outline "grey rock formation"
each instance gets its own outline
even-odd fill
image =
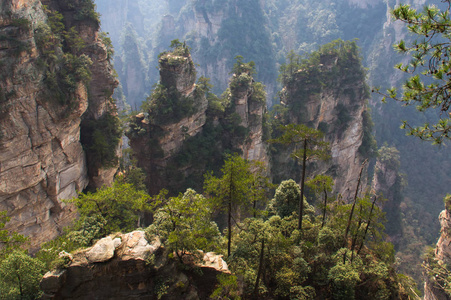
[[[114,246],[113,239],[109,236],[104,238],[103,238],[96,243],[87,253],[86,251],[86,259],[91,263],[102,262],[107,261],[112,258],[113,258],[115,249],[115,244]]]
[[[240,75],[233,74],[230,84],[230,93],[228,96],[229,100],[234,103],[234,110],[241,120],[240,125],[246,129],[247,129],[248,135],[244,141],[241,141],[234,146],[241,150],[243,159],[244,158],[251,161],[261,161],[265,166],[269,167],[269,161],[268,146],[263,137],[264,117],[267,111],[266,106],[266,93],[262,100],[255,96],[256,92],[254,84],[254,78],[246,72]],[[240,85],[236,83],[240,81]],[[264,92],[262,90],[258,92]]]

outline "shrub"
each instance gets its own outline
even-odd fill
[[[11,23],[11,25],[12,25],[21,29],[21,30],[28,31],[29,31],[31,27],[31,23],[28,19],[24,18],[19,18],[17,19],[13,19]]]
[[[93,239],[101,235],[106,235],[114,232],[123,231],[129,231],[133,230],[141,225],[143,213],[150,212],[153,206],[151,197],[144,191],[138,190],[131,184],[119,181],[115,181],[111,187],[104,187],[98,190],[94,193],[80,194],[79,197],[68,200],[68,202],[74,203],[77,207],[79,212],[82,217],[95,217],[92,219],[84,219],[89,222],[89,231]],[[83,232],[77,236],[73,236],[74,240],[84,242],[85,239],[80,240],[80,236]],[[85,230],[81,225],[78,230]]]
[[[0,268],[0,299],[37,299],[41,296],[41,292],[39,286],[40,281],[44,272],[44,264],[37,259],[32,258],[20,250],[16,250],[8,255],[5,259],[1,261]]]

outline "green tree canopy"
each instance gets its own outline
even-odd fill
[[[283,218],[289,216],[294,212],[298,210],[300,194],[300,189],[298,184],[294,180],[290,179],[281,182],[277,188],[275,192],[274,198],[270,201],[269,205],[269,209],[270,213],[276,214]],[[309,213],[313,213],[314,211],[313,207],[309,205],[304,198],[304,206]]]
[[[80,193],[79,197],[67,201],[76,205],[81,216],[91,217],[95,216],[105,220],[105,224],[101,234],[107,234],[118,231],[129,231],[141,226],[143,219],[143,214],[152,210],[158,202],[153,200],[146,192],[136,189],[133,184],[128,183],[121,181],[115,181],[111,187],[103,187],[94,193],[89,192],[86,194]]]
[[[194,254],[198,253],[197,250],[201,250],[206,252],[214,250],[220,245],[220,234],[216,223],[212,222],[212,203],[206,199],[203,195],[196,193],[193,189],[188,189],[184,194],[177,197],[171,197],[165,205],[156,211],[154,218],[154,222],[147,230],[147,234],[150,239],[154,236],[159,236],[169,248],[173,252],[181,259],[187,253]]]
[[[252,177],[250,170],[249,162],[240,157],[239,155],[228,155],[221,170],[222,176],[220,177],[216,177],[211,174],[207,174],[204,184],[204,190],[206,194],[210,196],[216,207],[226,211],[227,215],[228,241],[228,257],[232,251],[230,251],[232,235],[232,215],[240,208],[245,208],[249,205],[250,185],[250,181]]]
[[[322,223],[321,227],[325,227],[324,226],[326,219],[327,206],[328,198],[328,193],[330,193],[334,184],[333,179],[332,177],[325,175],[317,175],[317,176],[306,183],[309,188],[312,189],[313,192],[318,195],[322,193],[324,193],[324,201],[322,207],[323,212]]]
[[[24,236],[15,232],[10,232],[9,230],[5,229],[6,223],[10,221],[10,219],[7,215],[7,211],[0,211],[0,260],[11,252],[12,250],[17,249],[29,239]]]
[[[44,273],[44,263],[37,259],[32,258],[22,251],[20,250],[15,250],[4,259],[0,261],[0,299],[10,300],[17,299],[23,300],[28,299],[30,300],[39,298],[41,293],[39,286],[40,281]]]

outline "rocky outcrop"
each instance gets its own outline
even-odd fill
[[[436,252],[436,258],[441,261],[451,261],[451,249],[449,246],[451,243],[451,214],[449,210],[445,209],[440,213],[439,220],[441,228],[440,233],[440,237],[437,243],[436,249],[435,254]]]
[[[434,265],[441,265],[442,269],[445,264],[449,266],[451,259],[451,246],[450,248],[451,240],[451,214],[449,210],[445,209],[440,214],[439,219],[441,227],[440,236],[435,249],[433,257],[428,257],[424,264],[426,266],[425,275],[424,296],[424,300],[447,300],[451,299],[451,295],[446,294],[442,287],[444,282],[439,283],[441,280],[440,276],[436,276],[428,274],[428,270]]]
[[[0,210],[6,210],[11,219],[7,224],[7,229],[13,230],[30,237],[31,247],[36,248],[42,243],[58,235],[62,228],[70,223],[75,216],[73,208],[61,201],[75,196],[88,185],[89,181],[85,152],[80,142],[80,123],[88,114],[92,119],[101,116],[106,109],[108,101],[104,90],[111,91],[116,82],[112,75],[111,68],[106,58],[106,50],[97,36],[98,25],[87,22],[73,20],[73,9],[63,5],[58,1],[43,1],[31,0],[23,1],[9,0],[2,2],[0,18],[0,57],[2,62],[0,84],[0,104],[1,108],[0,127]],[[78,82],[75,89],[71,94],[71,104],[61,104],[52,96],[52,92],[46,84],[48,74],[43,66],[42,52],[37,47],[36,29],[47,22],[47,15],[43,8],[43,3],[52,9],[59,9],[65,18],[66,26],[74,26],[86,45],[82,51],[93,61],[90,69],[93,76],[88,89],[82,82]],[[77,1],[71,5],[78,5]]]
[[[47,273],[41,281],[41,287],[44,292],[43,299],[129,299],[133,298],[146,299],[207,299],[214,289],[217,283],[216,275],[230,273],[226,264],[220,255],[209,253],[205,254],[202,261],[194,264],[186,264],[184,268],[179,268],[178,262],[168,258],[168,254],[158,238],[151,242],[147,242],[144,231],[136,231],[129,233],[100,239],[93,247],[77,252],[67,258],[71,261],[64,270],[57,270]],[[201,269],[196,271],[195,268]]]

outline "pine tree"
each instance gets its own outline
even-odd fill
[[[329,158],[329,143],[323,141],[323,134],[321,131],[314,129],[302,124],[290,124],[288,125],[280,126],[280,130],[284,133],[281,136],[275,139],[271,140],[271,142],[287,145],[295,145],[295,150],[290,154],[293,158],[301,160],[302,162],[301,193],[300,192],[299,207],[298,226],[299,230],[302,230],[302,223],[304,207],[304,190],[306,175],[306,165],[307,161],[317,159],[325,160]],[[299,144],[303,147],[298,148]]]
[[[207,195],[209,195],[217,207],[226,211],[227,217],[228,239],[228,248],[227,253],[229,257],[231,252],[232,228],[232,216],[238,207],[245,207],[249,205],[249,196],[251,191],[250,187],[250,183],[252,176],[248,162],[236,154],[227,156],[225,163],[221,170],[222,175],[219,179],[211,174],[211,173],[206,176],[204,184],[204,190]]]

